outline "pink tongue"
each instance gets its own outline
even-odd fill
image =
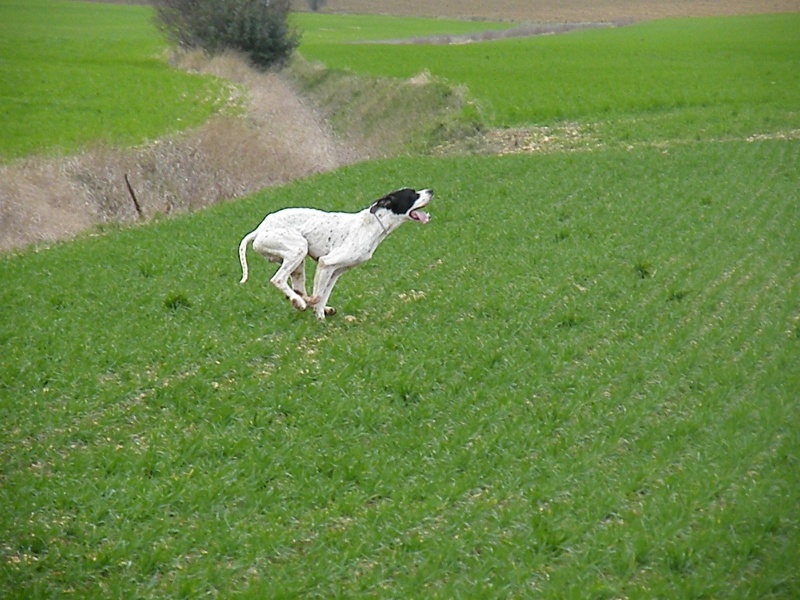
[[[424,224],[428,223],[430,219],[429,215],[423,211],[419,210],[415,210],[410,213],[411,217],[415,219]]]

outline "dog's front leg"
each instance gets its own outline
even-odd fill
[[[323,319],[328,316],[336,315],[336,309],[333,307],[328,305],[328,301],[338,278],[344,270],[337,270],[332,274],[327,283],[327,287],[318,294],[315,294],[310,303],[314,307],[315,313],[318,319]],[[314,303],[313,300],[318,297],[318,302]]]
[[[329,299],[336,282],[338,278],[346,269],[327,264],[323,256],[319,262],[315,276],[313,294],[309,301],[309,305],[314,307],[316,317],[321,320],[336,313],[336,309],[327,305]]]

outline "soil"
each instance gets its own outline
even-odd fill
[[[336,137],[320,114],[294,88],[288,78],[276,73],[259,74],[249,69],[238,58],[224,56],[210,61],[189,57],[181,66],[221,76],[237,84],[231,91],[245,90],[247,99],[244,114],[238,117],[214,117],[204,127],[133,149],[94,148],[74,156],[58,158],[35,157],[0,167],[0,251],[66,239],[101,222],[130,222],[156,214],[188,211],[263,189],[370,157],[356,145],[349,145]],[[340,12],[499,20],[523,23],[616,23],[667,17],[724,15],[776,12],[800,12],[800,0],[569,0],[392,0],[328,0],[321,12]],[[138,211],[124,181],[127,174],[142,213]],[[298,9],[306,9],[306,0],[295,0]]]

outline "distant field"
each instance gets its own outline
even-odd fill
[[[350,42],[467,33],[511,26],[506,23],[303,13],[293,17],[304,32],[301,54],[334,67],[372,75],[410,77],[427,70],[455,85],[465,84],[490,123],[503,127],[569,121],[603,121],[601,135],[631,142],[701,135],[716,137],[770,133],[800,128],[800,15],[788,15],[656,22],[618,29],[456,46],[356,44]],[[132,144],[201,122],[227,99],[223,84],[208,78],[199,78],[168,68],[160,57],[165,48],[149,20],[149,8],[41,0],[26,3],[4,0],[0,5],[0,47],[4,56],[0,81],[0,158],[8,159],[38,152],[69,152],[89,143]],[[89,23],[97,33],[87,37],[79,26]]]
[[[150,20],[151,11],[146,7],[120,6],[51,0],[0,0],[0,162],[34,153],[70,153],[90,143],[104,142],[114,145],[129,145],[199,124],[228,101],[228,89],[222,82],[211,78],[194,76],[168,67],[164,59],[166,49]]]
[[[402,46],[328,43],[321,37],[304,42],[300,52],[333,68],[345,68],[368,75],[411,77],[425,70],[454,84],[465,84],[496,126],[550,123],[561,120],[586,121],[624,121],[623,130],[634,119],[652,135],[670,138],[703,128],[717,136],[785,127],[800,127],[800,14],[685,20],[667,20],[616,29],[578,32],[563,35],[454,46],[426,45]],[[697,124],[687,128],[687,120]]]
[[[535,0],[454,0],[327,0],[322,10],[326,12],[341,13],[377,14],[403,16],[497,20],[508,20],[517,22],[608,22],[619,20],[647,20],[664,18],[733,15],[800,11],[800,0],[727,0],[721,2],[682,0]],[[294,0],[295,7],[300,10],[307,10],[307,0]]]

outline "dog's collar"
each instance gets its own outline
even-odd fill
[[[387,230],[378,216],[376,212],[372,212],[373,216],[375,217],[382,229],[384,234],[388,234]]]

